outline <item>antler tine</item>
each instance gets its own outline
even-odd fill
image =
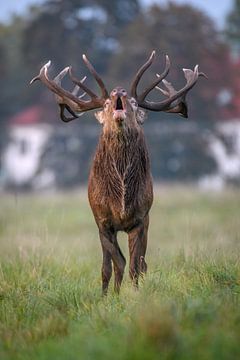
[[[73,90],[72,89],[72,94],[73,94],[79,98],[77,99],[82,99],[86,94],[86,92],[84,92],[80,95],[78,95],[78,93],[80,89],[81,88],[77,85],[76,84]]]
[[[97,95],[94,93],[84,84],[74,76],[72,71],[72,67],[69,67],[69,73],[70,77],[74,84],[78,85],[78,86],[92,98],[97,98]]]
[[[59,104],[60,108],[60,117],[64,122],[68,122],[80,117],[80,116],[84,115],[84,112],[76,114],[68,105],[63,104]],[[74,89],[72,90],[72,94],[76,96],[77,96],[78,92],[80,88],[78,85],[75,85]],[[65,113],[65,109],[73,116],[71,117],[66,117],[64,111]],[[85,91],[84,93],[77,97],[80,99],[86,95]],[[84,76],[81,80],[80,82],[83,83],[86,79],[88,77]],[[54,80],[56,80],[57,76]],[[61,74],[60,72],[59,76]]]
[[[82,93],[79,97],[78,95],[78,98],[81,99],[85,96],[86,96],[86,92]]]
[[[173,101],[170,106],[168,110],[166,110],[166,112],[175,113],[177,113],[182,116],[186,118],[188,117],[188,109],[187,104],[185,98],[185,96],[183,96],[179,98],[178,101]],[[161,88],[157,86],[155,88],[163,93],[166,97],[170,97],[174,95],[177,92],[171,83],[164,79],[163,78],[163,83],[166,89],[166,90]],[[159,76],[158,73],[157,76]]]
[[[139,101],[143,101],[150,92],[152,90],[168,75],[170,68],[170,60],[167,54],[165,57],[165,68],[161,75],[157,74],[158,78],[158,79],[153,82],[148,88],[147,87],[143,93],[139,96],[137,97],[141,100]]]
[[[69,122],[73,120],[78,118],[78,117],[74,112],[68,105],[59,103],[58,106],[59,104],[60,112],[60,117],[63,122]],[[71,115],[72,113],[72,117],[66,117],[65,114],[65,110],[66,108]]]
[[[68,72],[69,71],[69,67],[65,67],[53,80],[57,85],[61,86],[61,82],[62,80]]]
[[[93,75],[101,90],[102,96],[102,98],[106,99],[109,96],[104,84],[102,80],[96,71],[93,66],[87,58],[85,54],[83,54],[82,57],[85,64],[91,73]],[[83,84],[73,75],[72,69],[70,66],[69,70],[69,74],[72,81],[80,87],[92,98],[98,98],[98,96],[90,90],[87,86]]]
[[[75,94],[73,95],[78,96],[79,100],[80,99],[86,95],[86,92],[85,92],[79,96],[78,95],[78,91],[79,93],[80,87],[77,85],[76,84],[73,90],[72,89],[72,94]],[[87,77],[85,76],[79,81],[82,83],[86,80]]]
[[[60,117],[64,122],[68,122],[78,118],[78,117],[84,113],[77,115],[68,105],[64,104],[62,104],[62,98],[57,95],[55,95],[57,103],[59,104],[60,110]],[[69,71],[69,67],[67,67],[63,69],[53,80],[57,85],[61,86],[61,84],[62,80]],[[72,91],[71,93],[76,97],[80,88],[77,84]],[[71,117],[66,117],[64,112],[66,108],[71,115],[73,116]],[[86,80],[86,76],[82,78],[80,82],[82,83],[83,82]],[[80,98],[82,97],[77,97]]]
[[[142,66],[138,71],[134,78],[133,83],[132,81],[131,92],[131,96],[137,99],[137,87],[141,78],[145,72],[151,65],[152,64],[155,57],[155,50],[153,50],[149,58],[146,62],[146,63],[142,65]]]
[[[45,68],[48,68],[51,64],[51,60],[50,60],[44,65],[43,65],[39,72],[39,74],[32,79],[29,84],[31,85],[34,82],[38,80],[42,80],[41,79],[43,76],[44,71],[45,73]]]
[[[83,54],[82,57],[85,64],[91,73],[94,77],[100,88],[101,89],[102,97],[106,99],[107,98],[109,97],[108,92],[101,78],[93,66],[90,62],[85,54]]]
[[[84,115],[84,112],[76,114],[75,113],[68,105],[63,104],[59,104],[60,110],[60,116],[61,120],[65,122],[69,122],[80,117],[80,116]],[[73,116],[71,117],[66,117],[65,114],[65,109],[67,109],[67,111]]]
[[[71,110],[67,110],[73,115],[73,118],[67,118],[63,115],[62,117],[62,114],[64,114],[64,109],[67,108],[67,105],[62,104],[62,96],[56,95],[55,96],[56,100],[60,107],[60,115],[62,120],[65,121],[67,120],[70,121],[70,119],[77,118],[77,115],[69,108]],[[61,83],[63,78],[65,77],[69,70],[69,67],[67,67],[63,69],[53,80],[57,85],[61,87]],[[74,96],[76,95],[74,89],[72,92],[72,93]]]
[[[77,96],[80,89],[81,88],[77,85],[75,85],[72,91],[72,94],[75,96]]]

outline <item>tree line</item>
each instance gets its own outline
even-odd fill
[[[203,12],[189,5],[181,5],[171,2],[167,5],[153,5],[143,8],[138,0],[111,0],[47,0],[41,5],[31,7],[25,16],[13,16],[9,24],[0,23],[0,68],[2,85],[0,89],[0,123],[4,126],[12,115],[34,104],[53,105],[49,99],[49,94],[43,86],[28,87],[28,82],[45,62],[52,59],[52,76],[67,65],[72,65],[76,74],[85,74],[86,70],[81,62],[81,54],[86,53],[109,88],[117,84],[128,87],[137,69],[146,59],[154,48],[158,51],[158,60],[145,76],[143,84],[152,81],[164,66],[164,55],[169,54],[172,64],[169,80],[180,87],[184,80],[182,68],[192,68],[199,63],[200,70],[208,75],[208,81],[201,79],[191,95],[191,117],[208,121],[240,117],[239,91],[240,87],[240,0],[235,0],[232,11],[228,15],[224,31],[219,32],[214,22]],[[67,81],[65,87],[72,86]],[[91,76],[87,81],[91,82]]]

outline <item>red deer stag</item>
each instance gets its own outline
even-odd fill
[[[49,79],[48,72],[50,61],[41,68],[39,75],[32,79],[31,83],[39,79],[54,93],[60,108],[60,117],[65,122],[72,121],[87,111],[99,108],[95,115],[97,119],[103,126],[96,152],[90,172],[88,190],[89,200],[98,228],[103,253],[102,272],[102,288],[103,294],[107,293],[109,283],[112,273],[112,263],[115,275],[114,290],[119,292],[123,277],[126,261],[117,242],[117,231],[127,232],[129,241],[130,263],[129,273],[134,285],[138,286],[139,275],[146,272],[147,266],[145,258],[149,220],[149,212],[153,200],[152,181],[150,169],[149,158],[141,125],[144,121],[145,113],[141,108],[153,111],[161,111],[179,114],[186,118],[188,114],[186,100],[187,93],[195,84],[200,76],[205,76],[199,72],[197,65],[193,70],[183,69],[187,84],[181,89],[176,91],[170,82],[165,80],[170,68],[170,61],[166,55],[166,63],[164,71],[140,94],[136,91],[138,84],[145,71],[151,66],[155,56],[154,50],[146,63],[139,69],[132,83],[130,97],[122,87],[117,87],[109,94],[102,80],[85,55],[83,55],[83,60],[88,69],[95,79],[101,89],[101,96],[98,96],[83,83],[85,79],[79,80],[73,75],[71,67],[67,67],[58,74],[53,80]],[[153,102],[146,99],[149,93],[155,88],[161,91],[166,98],[157,102]],[[75,87],[71,93],[61,87],[61,81],[68,72]],[[161,81],[166,89],[157,87]],[[89,95],[89,100],[83,100],[84,95]],[[83,94],[78,96],[79,89],[83,90]],[[66,109],[69,113],[68,118],[65,114]]]

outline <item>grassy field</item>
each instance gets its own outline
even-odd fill
[[[55,360],[104,359],[122,360],[189,359],[240,359],[240,264],[239,260],[240,238],[240,191],[227,191],[221,194],[203,194],[195,190],[163,188],[156,193],[151,216],[148,253],[146,258],[149,271],[139,290],[135,291],[130,284],[127,271],[120,296],[115,296],[111,287],[108,298],[101,298],[101,250],[96,228],[85,194],[77,192],[63,195],[23,196],[1,195],[0,219],[0,359],[28,360],[43,359]],[[120,245],[127,256],[127,237],[120,233]]]

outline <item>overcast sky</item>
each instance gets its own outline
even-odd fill
[[[215,19],[215,20],[220,27],[223,26],[225,17],[231,8],[232,4],[233,4],[233,0],[175,0],[175,2],[180,3],[188,3],[193,5],[205,11],[210,16]],[[15,13],[22,14],[27,11],[27,7],[32,4],[40,4],[45,0],[0,0],[1,9],[0,16],[0,21],[5,22],[11,18],[11,14]],[[143,4],[148,4],[153,3],[162,4],[167,2],[167,0],[141,0]]]

